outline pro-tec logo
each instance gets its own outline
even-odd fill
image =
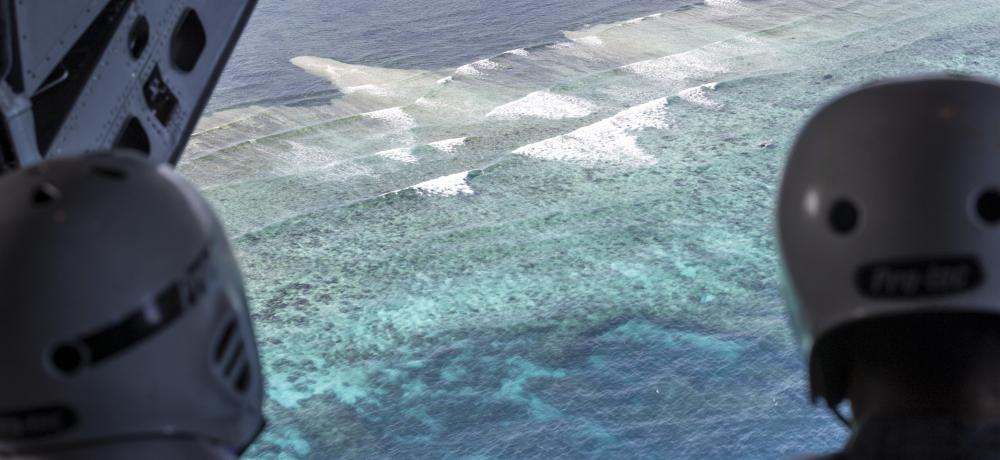
[[[882,298],[911,298],[960,293],[977,287],[982,282],[982,271],[978,262],[974,257],[956,257],[956,258],[882,262],[867,265],[858,270],[857,281],[860,291],[867,296]]]

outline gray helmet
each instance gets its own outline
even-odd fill
[[[844,395],[831,392],[831,378],[837,372],[825,357],[832,346],[827,339],[843,328],[869,319],[927,313],[1000,313],[1000,86],[985,80],[955,76],[939,76],[893,81],[868,86],[842,96],[820,110],[801,131],[788,160],[778,202],[777,229],[783,265],[787,304],[800,347],[809,359],[812,398],[824,397],[828,404],[837,404]]]
[[[146,439],[159,444],[173,440],[195,441],[238,455],[262,429],[262,376],[241,277],[219,221],[195,189],[166,166],[154,166],[135,155],[103,154],[53,160],[9,174],[0,179],[0,450],[0,455],[61,458],[58,453],[80,449],[100,453],[100,446]]]

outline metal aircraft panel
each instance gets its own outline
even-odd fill
[[[0,85],[0,106],[4,124],[0,134],[0,171],[29,165],[47,158],[82,154],[127,146],[156,163],[176,163],[255,4],[255,0],[101,0],[87,3],[64,0],[0,0],[0,50],[0,70],[6,70]],[[76,14],[74,22],[65,17]]]

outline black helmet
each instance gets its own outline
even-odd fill
[[[778,202],[777,227],[784,272],[787,303],[799,344],[809,361],[812,398],[822,397],[833,406],[845,396],[835,381],[840,372],[830,358],[831,337],[848,326],[872,319],[916,314],[969,313],[1000,314],[1000,186],[1000,85],[984,80],[957,76],[939,76],[886,82],[864,87],[842,96],[820,110],[801,131],[788,160]]]
[[[241,277],[220,223],[196,190],[167,166],[155,166],[134,155],[102,154],[47,161],[0,178],[0,450],[0,455],[44,454],[47,450],[106,445],[134,439],[193,439],[233,452],[241,452],[262,429],[262,375]]]

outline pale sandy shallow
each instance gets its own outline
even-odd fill
[[[785,153],[798,127],[818,104],[851,86],[887,76],[948,70],[1000,78],[1000,6],[995,2],[839,1],[720,1],[568,33],[566,42],[506,52],[456,69],[406,70],[356,66],[319,57],[299,57],[289,63],[330,81],[344,93],[325,104],[309,106],[256,106],[212,114],[203,119],[178,169],[203,190],[226,221],[246,274],[268,379],[271,427],[252,452],[251,458],[783,458],[797,452],[831,449],[844,434],[826,415],[807,406],[800,362],[792,346],[779,293],[770,210]]]

